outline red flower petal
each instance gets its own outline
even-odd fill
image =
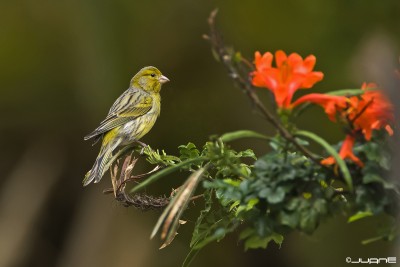
[[[351,135],[347,135],[344,141],[340,150],[339,155],[342,159],[347,159],[347,158],[351,160],[356,164],[363,168],[364,164],[358,157],[353,154],[353,148],[355,140],[353,136]],[[327,165],[331,165],[337,162],[336,161],[333,157],[329,157],[321,161],[321,164]]]
[[[305,67],[307,70],[307,72],[311,72],[313,69],[315,65],[316,61],[316,57],[314,55],[310,55],[308,56],[304,59],[304,63],[303,63]]]
[[[303,88],[310,88],[316,83],[322,80],[324,76],[322,72],[312,72],[308,74],[307,74],[306,78],[303,82],[301,86]]]
[[[312,72],[316,60],[313,55],[308,56],[305,60],[297,53],[293,53],[287,56],[285,52],[279,49],[275,54],[276,67],[272,67],[272,62],[273,58],[272,54],[268,52],[263,55],[257,51],[255,54],[255,60],[256,70],[252,74],[252,82],[254,86],[268,88],[274,93],[276,102],[279,107],[289,108],[294,94],[299,88],[310,88],[318,81],[322,80],[323,76],[322,72]]]
[[[287,56],[285,52],[281,50],[277,50],[279,51],[276,51],[275,56],[276,59],[275,59],[277,67],[280,68],[284,63],[285,62],[287,61]]]
[[[302,103],[309,102],[317,104],[323,107],[326,113],[331,120],[334,121],[336,120],[335,115],[339,112],[345,108],[346,108],[347,104],[348,101],[346,97],[342,96],[336,96],[324,94],[312,93],[313,94],[308,94],[302,97],[301,97],[294,102],[292,106],[295,107]]]
[[[266,69],[271,68],[273,57],[273,55],[269,52],[268,52],[263,55],[261,55],[261,53],[257,51],[255,54],[255,61],[256,67],[258,71]]]
[[[355,96],[350,98],[351,107],[347,115],[353,122],[354,130],[359,130],[363,133],[366,140],[371,140],[373,130],[377,130],[382,128],[389,129],[388,134],[393,133],[393,131],[389,125],[389,123],[394,122],[393,107],[389,100],[383,95],[382,91],[378,90],[365,90],[371,88],[377,88],[378,86],[373,83],[363,83],[362,88],[366,92],[359,97]]]
[[[391,137],[394,133],[394,132],[390,125],[386,125],[385,128],[385,129],[388,133]]]

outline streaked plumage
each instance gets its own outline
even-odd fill
[[[104,167],[112,156],[112,152],[119,146],[127,145],[141,138],[150,131],[160,113],[160,95],[161,85],[169,80],[155,67],[145,67],[138,72],[132,79],[129,87],[115,102],[112,106],[107,116],[94,131],[83,138],[86,140],[93,138],[97,141],[103,138],[100,152],[92,168],[86,175],[83,181],[84,187],[93,181],[96,183],[100,181],[105,171]]]

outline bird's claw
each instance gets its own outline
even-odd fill
[[[138,140],[134,141],[142,147],[139,153],[140,156],[143,156],[144,155],[144,151],[147,146],[148,148],[148,145],[143,142],[142,142]]]

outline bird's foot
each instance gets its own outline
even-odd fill
[[[141,141],[137,140],[134,141],[142,147],[142,149],[140,151],[139,155],[142,156],[144,155],[144,150],[146,147],[150,147],[148,145]]]

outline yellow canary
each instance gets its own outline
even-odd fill
[[[86,175],[83,181],[84,187],[93,181],[96,183],[99,182],[106,171],[104,168],[112,156],[113,151],[118,147],[130,144],[138,140],[150,131],[160,113],[160,95],[161,85],[169,81],[157,68],[150,66],[142,69],[133,77],[130,83],[130,87],[114,102],[107,116],[94,131],[85,137],[84,140],[95,138],[95,142],[102,138],[102,143],[100,152],[92,168]]]

